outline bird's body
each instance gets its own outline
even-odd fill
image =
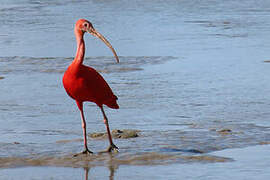
[[[107,83],[101,75],[94,69],[90,67],[80,64],[72,63],[68,68],[64,75],[63,79],[63,83],[66,90],[70,97],[74,99],[79,102],[89,101],[95,103],[100,107],[104,104],[111,108],[118,109],[119,107],[116,101],[118,99],[117,98],[113,93],[111,89]]]
[[[84,136],[84,145],[85,149],[82,153],[92,153],[88,148],[87,144],[86,123],[83,111],[83,102],[88,101],[96,103],[101,110],[104,118],[104,122],[106,126],[110,145],[107,151],[112,152],[110,151],[118,149],[113,143],[112,140],[109,127],[108,120],[105,114],[103,107],[104,104],[113,109],[118,109],[119,107],[116,101],[117,97],[113,93],[111,89],[107,83],[101,75],[94,69],[90,67],[83,65],[84,56],[85,52],[85,45],[83,37],[85,32],[88,32],[93,35],[101,39],[113,52],[116,58],[117,62],[119,62],[118,57],[116,53],[108,41],[100,34],[95,30],[90,22],[84,19],[77,20],[74,30],[75,34],[77,43],[77,49],[76,56],[73,61],[64,74],[63,79],[63,85],[68,95],[75,100],[77,104],[81,114],[83,132]]]

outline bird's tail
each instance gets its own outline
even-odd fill
[[[118,100],[117,96],[113,95],[115,96],[109,99],[109,100],[104,103],[104,104],[113,109],[119,109],[119,105],[117,103],[117,98]]]

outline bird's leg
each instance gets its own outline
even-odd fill
[[[80,110],[82,122],[83,133],[84,139],[84,152],[83,150],[82,154],[88,154],[88,153],[92,154],[93,152],[88,149],[87,143],[87,139],[86,126],[86,122],[84,116],[83,110]]]
[[[92,154],[93,152],[88,149],[87,142],[87,138],[86,127],[86,123],[83,111],[83,104],[81,102],[77,102],[77,104],[79,108],[82,122],[82,126],[84,139],[84,152],[83,150],[81,154]],[[75,156],[77,156],[76,154]]]
[[[106,152],[110,152],[114,151],[118,152],[118,147],[115,145],[114,144],[112,140],[112,137],[110,132],[108,120],[103,108],[103,106],[100,107],[104,118],[104,123],[106,126],[108,137],[110,144],[111,145],[107,148]]]

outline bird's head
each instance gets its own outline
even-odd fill
[[[76,22],[75,29],[75,30],[79,30],[83,35],[86,31],[87,32],[96,37],[102,40],[112,51],[116,59],[117,63],[119,63],[119,59],[114,49],[107,39],[96,30],[95,29],[92,24],[92,23],[84,19],[80,19]]]

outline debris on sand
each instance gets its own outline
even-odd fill
[[[58,143],[64,143],[62,144],[68,143],[77,142],[81,142],[84,140],[82,139],[72,139],[70,140],[59,140],[55,142]]]
[[[234,133],[236,132],[234,132],[230,129],[227,128],[218,130],[219,129],[213,128],[212,128],[208,130],[216,132],[219,134],[224,135],[229,135]]]
[[[266,145],[270,144],[270,141],[263,141],[258,144],[262,145]]]
[[[115,129],[111,131],[111,134],[113,138],[122,138],[120,139],[134,138],[139,136],[138,134],[139,130],[133,130],[127,129],[121,130]],[[95,133],[91,133],[87,136],[90,136],[92,138],[96,138],[100,139],[107,138],[107,132],[97,132]]]
[[[216,131],[220,134],[225,135],[232,134],[232,130],[230,129],[223,129]]]

